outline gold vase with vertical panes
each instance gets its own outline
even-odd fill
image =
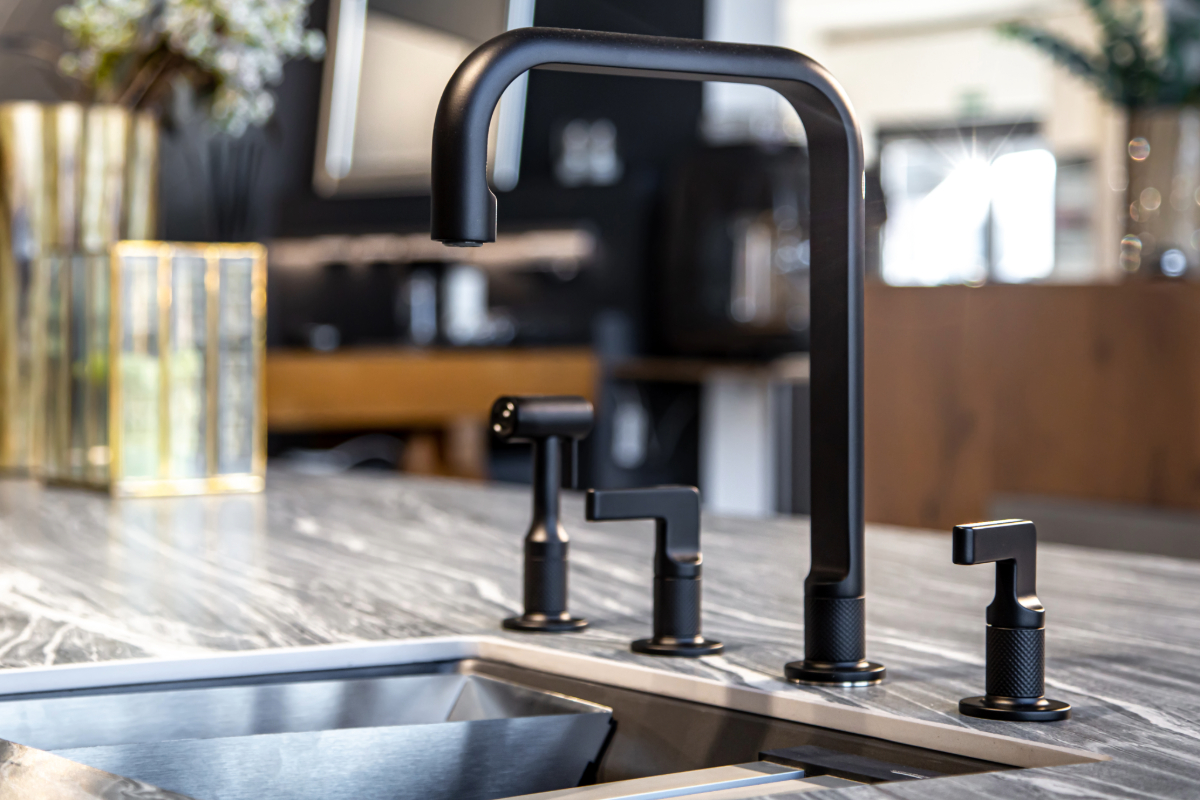
[[[95,288],[87,283],[85,261],[106,258],[112,245],[122,239],[143,239],[155,236],[159,128],[154,116],[111,105],[53,104],[17,102],[0,104],[0,473],[24,475],[37,472],[48,434],[45,425],[47,377],[42,370],[50,361],[69,357],[83,342],[44,339],[53,326],[48,316],[62,311],[46,306],[53,291],[84,295]],[[103,361],[90,368],[103,369]]]
[[[47,340],[76,344],[67,357],[48,358],[48,431],[44,473],[48,479],[104,487],[116,496],[150,496],[262,491],[265,466],[263,371],[265,352],[265,249],[256,244],[191,244],[128,240],[113,247],[111,257],[101,260],[72,255],[50,273],[80,275],[89,292],[53,291],[51,305],[59,309]]]

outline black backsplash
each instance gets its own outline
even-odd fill
[[[664,177],[674,159],[696,145],[703,87],[697,83],[534,70],[530,78],[519,186],[499,197],[499,230],[583,224],[598,232],[601,244],[600,262],[568,283],[537,276],[497,282],[491,291],[498,302],[517,294],[526,303],[533,291],[543,291],[556,312],[526,332],[525,342],[576,344],[591,340],[591,320],[601,309],[617,311],[627,319],[636,343],[644,340],[654,232]],[[429,197],[322,198],[312,188],[322,69],[320,63],[296,62],[289,65],[279,95],[277,116],[265,135],[270,142],[258,189],[261,204],[275,212],[261,221],[260,238],[387,232],[422,232],[428,230]],[[536,25],[698,38],[703,36],[703,0],[538,0]],[[612,120],[618,132],[618,150],[626,168],[619,184],[605,187],[562,187],[553,176],[552,137],[572,118]],[[290,343],[291,332],[310,322],[334,321],[296,317],[316,301],[289,293],[304,292],[294,277],[272,274],[270,344]],[[363,328],[365,341],[375,338],[391,324],[390,319],[359,320],[347,331],[346,344],[354,343],[353,329]],[[166,220],[167,235],[191,233],[197,215],[178,210]],[[337,295],[350,291],[346,276],[331,274],[321,279]],[[312,8],[312,25],[325,27],[328,0],[316,0]],[[357,310],[355,315],[391,313],[389,303],[375,303],[374,308]],[[187,176],[169,175],[164,167],[164,190]]]

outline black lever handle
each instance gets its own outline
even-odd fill
[[[1070,713],[1070,704],[1044,698],[1045,628],[1045,610],[1036,594],[1036,527],[1029,520],[1002,520],[957,526],[953,530],[953,564],[969,565],[996,562],[996,596],[987,608],[986,665],[986,695],[961,699],[958,710],[964,715],[992,719],[1024,721],[1048,721],[1066,719]]]
[[[503,626],[511,630],[554,632],[581,630],[588,624],[585,619],[572,617],[567,609],[568,553],[569,538],[560,521],[560,491],[564,468],[562,447],[564,439],[573,445],[589,433],[594,422],[593,406],[585,398],[572,396],[507,396],[496,399],[491,412],[491,429],[499,439],[510,442],[531,441],[533,445],[533,518],[524,542],[524,614],[503,620]]]
[[[586,501],[586,518],[590,521],[652,519],[656,520],[656,551],[654,560],[653,615],[653,638],[636,640],[630,645],[633,651],[647,654],[694,657],[720,653],[725,648],[721,642],[705,639],[701,633],[701,591],[700,502],[698,489],[688,486],[665,486],[649,488],[603,491],[589,490]]]

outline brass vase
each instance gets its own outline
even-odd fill
[[[1185,105],[1132,109],[1129,116],[1126,162],[1128,178],[1125,215],[1125,235],[1121,243],[1120,264],[1131,276],[1177,278],[1200,275],[1200,107]]]
[[[198,244],[125,240],[112,248],[108,299],[101,303],[109,319],[107,350],[82,359],[97,362],[101,355],[109,366],[108,396],[91,407],[107,407],[107,425],[63,426],[74,432],[72,446],[89,454],[85,469],[46,475],[48,479],[103,487],[117,497],[181,495],[263,491],[265,470],[264,362],[265,358],[266,249],[260,244]]]
[[[153,239],[156,233],[159,128],[155,117],[116,106],[19,102],[0,104],[0,471],[9,474],[37,473],[46,441],[46,364],[57,358],[70,360],[73,343],[64,336],[55,336],[48,321],[51,281],[59,281],[58,290],[85,294],[94,281],[86,265],[72,274],[56,274],[53,265],[73,256],[106,256],[112,245],[123,239]],[[81,392],[90,384],[108,384],[105,364],[80,366]],[[107,271],[107,258],[83,258],[78,264],[100,263]]]

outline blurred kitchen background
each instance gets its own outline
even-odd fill
[[[267,415],[269,468],[325,472],[370,468],[503,481],[528,481],[529,453],[491,440],[484,421],[499,394],[582,394],[596,403],[599,424],[580,454],[582,486],[698,483],[710,511],[750,515],[808,511],[808,223],[807,155],[798,118],[765,88],[537,71],[509,87],[494,121],[492,169],[500,210],[498,243],[474,250],[447,249],[428,239],[429,139],[436,102],[451,71],[476,44],[508,28],[537,25],[772,44],[796,49],[823,63],[844,86],[862,125],[867,163],[866,514],[869,521],[944,529],[975,517],[1032,516],[1045,538],[1200,557],[1200,193],[1200,115],[1190,94],[1125,96],[1054,63],[1037,31],[1049,32],[1132,70],[1143,56],[1141,42],[1104,36],[1098,19],[1139,13],[1153,54],[1174,46],[1200,86],[1200,5],[1183,0],[1105,3],[1049,0],[315,0],[309,22],[328,37],[325,59],[289,63],[271,123],[244,136],[231,168],[250,188],[245,212],[235,225],[211,213],[189,170],[186,128],[163,132],[159,238],[184,241],[255,240],[268,244]],[[11,47],[0,55],[0,100],[57,100],[62,92],[53,70]],[[55,0],[4,0],[0,30],[7,38],[55,38]],[[1136,172],[1157,163],[1162,178]]]

